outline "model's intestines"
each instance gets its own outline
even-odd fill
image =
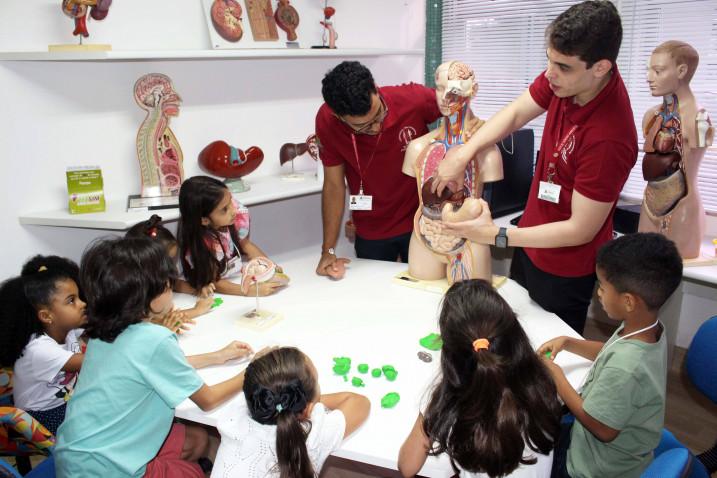
[[[170,78],[165,75],[156,73],[142,76],[135,84],[134,91],[135,100],[140,107],[147,111],[147,116],[140,127],[137,136],[137,154],[140,165],[142,184],[142,196],[147,197],[173,195],[177,194],[184,178],[183,165],[183,156],[178,141],[169,127],[169,117],[178,115],[181,99],[174,90]]]

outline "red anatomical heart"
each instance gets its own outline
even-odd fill
[[[263,151],[254,145],[245,151],[232,146],[221,140],[210,143],[199,153],[198,160],[201,169],[206,172],[220,177],[233,179],[242,177],[252,172],[260,165],[264,157]]]
[[[242,38],[243,32],[241,21],[242,8],[236,0],[214,0],[211,9],[211,16],[213,25],[221,37],[230,42],[237,42]]]

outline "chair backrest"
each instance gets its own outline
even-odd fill
[[[48,455],[55,446],[55,437],[41,424],[25,411],[14,407],[0,407],[0,455],[21,456],[40,454]]]
[[[712,401],[717,403],[717,365],[717,316],[709,319],[701,325],[694,337],[688,349],[686,361],[686,369],[690,379],[697,389]]]
[[[0,478],[22,478],[22,475],[15,470],[7,461],[0,459]]]
[[[54,456],[50,456],[34,468],[29,473],[25,475],[25,478],[55,478],[56,475],[55,470]]]
[[[641,478],[681,478],[688,477],[690,472],[692,459],[689,451],[685,448],[674,448],[663,453],[656,457],[647,469],[642,473]]]

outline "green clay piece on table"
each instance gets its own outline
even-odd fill
[[[384,365],[382,368],[383,373],[388,381],[394,381],[396,378],[398,373],[392,365]]]
[[[351,382],[354,387],[364,387],[365,385],[362,379],[358,377],[353,377]]]
[[[371,374],[374,378],[378,378],[381,376],[382,372],[380,368],[374,368],[373,370],[372,368]]]
[[[334,363],[333,370],[335,374],[340,375],[346,375],[349,371],[351,367],[351,359],[348,357],[334,357],[333,359]]]
[[[357,368],[360,373],[364,374],[368,372],[369,368],[369,367],[367,364],[363,363],[361,364],[359,364]]]
[[[343,375],[343,378],[344,382],[348,382],[348,379],[346,375]]]
[[[443,344],[442,340],[439,334],[432,333],[424,337],[419,340],[419,344],[423,347],[429,350],[436,351],[440,350]]]
[[[215,298],[212,305],[211,304],[211,308],[215,308],[223,304],[223,299],[219,297],[218,297],[216,298]]]
[[[381,404],[382,408],[393,408],[400,400],[400,395],[395,392],[390,392],[385,395],[381,400]]]

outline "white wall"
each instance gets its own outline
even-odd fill
[[[133,101],[132,90],[136,78],[155,71],[169,75],[183,101],[181,112],[170,124],[183,149],[186,175],[202,174],[196,162],[197,153],[208,143],[220,138],[242,149],[254,144],[262,148],[266,157],[254,177],[279,174],[278,150],[283,142],[301,142],[313,130],[314,114],[321,103],[320,78],[342,59],[233,60],[101,62],[0,62],[0,179],[1,183],[0,220],[3,230],[0,252],[0,279],[18,273],[22,262],[35,253],[61,254],[78,260],[85,245],[93,238],[112,232],[18,224],[17,216],[25,212],[59,208],[66,204],[65,167],[72,165],[97,164],[102,167],[108,199],[121,199],[140,190],[139,173],[134,140],[145,113]],[[106,20],[89,22],[90,42],[112,44],[113,50],[208,49],[209,37],[200,0],[123,0],[114,2]],[[332,0],[328,3],[336,8],[335,23],[339,48],[424,48],[425,0]],[[58,0],[1,0],[0,5],[0,51],[45,51],[48,44],[75,43],[71,35],[73,22],[61,13]],[[253,207],[253,239],[270,254],[321,242],[319,194]],[[412,81],[423,82],[423,57],[417,56],[357,58],[371,69],[379,85]],[[323,2],[316,0],[293,0],[302,21],[302,46],[320,43]],[[299,168],[314,168],[309,159],[302,159]]]

